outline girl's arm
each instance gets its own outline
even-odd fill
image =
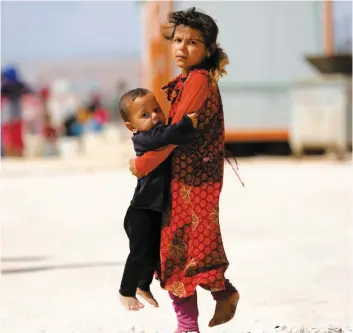
[[[209,84],[208,73],[206,74],[195,70],[190,76],[185,83],[182,93],[182,97],[177,107],[177,111],[175,116],[173,119],[172,124],[179,122],[185,114],[199,112],[209,93]],[[143,155],[132,160],[130,160],[130,171],[137,176],[147,175],[163,162],[177,146],[175,145],[170,145],[160,150],[148,152]]]

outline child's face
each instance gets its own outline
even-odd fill
[[[138,97],[130,104],[129,109],[130,121],[125,123],[125,125],[128,129],[134,133],[141,132],[145,132],[150,130],[156,125],[161,123],[165,124],[166,120],[165,116],[157,101],[152,93],[148,93],[146,96]]]
[[[203,37],[200,31],[186,26],[181,25],[176,27],[172,45],[172,50],[175,61],[177,66],[182,69],[183,72],[187,72],[191,68],[203,62],[207,55],[207,51],[205,46]]]

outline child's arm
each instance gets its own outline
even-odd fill
[[[178,106],[177,111],[172,123],[175,123],[181,120],[184,115],[189,113],[198,112],[208,97],[209,89],[209,83],[207,75],[197,71],[193,73],[185,83],[183,91],[183,95]],[[173,145],[170,145],[156,152],[151,151],[146,153],[142,156],[130,161],[130,170],[136,175],[146,175],[156,168],[160,164],[162,163],[177,146]]]
[[[137,135],[132,138],[135,144],[137,143],[145,151],[151,151],[156,150],[171,144],[176,145],[188,144],[196,139],[198,134],[194,126],[193,120],[189,117],[195,117],[193,116],[184,116],[181,121],[175,124],[169,125],[157,126],[148,132],[141,133],[141,135]],[[195,123],[196,126],[196,120]]]

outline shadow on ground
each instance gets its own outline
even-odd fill
[[[49,265],[34,266],[28,267],[6,268],[2,268],[0,273],[4,275],[17,274],[32,273],[44,271],[60,270],[73,269],[77,269],[97,267],[121,266],[124,265],[124,262],[102,262],[98,263],[85,263],[71,264]]]
[[[47,259],[48,259],[48,257],[40,256],[25,256],[23,257],[1,257],[1,263],[4,263],[9,262],[7,263],[15,262],[28,262],[43,261]]]

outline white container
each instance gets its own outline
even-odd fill
[[[296,83],[293,87],[290,93],[291,117],[289,132],[289,141],[292,151],[296,156],[300,156],[306,148],[323,149],[327,152],[332,151],[336,153],[338,158],[344,157],[352,143],[352,82],[351,78],[343,76],[324,76],[314,81],[305,81]]]

